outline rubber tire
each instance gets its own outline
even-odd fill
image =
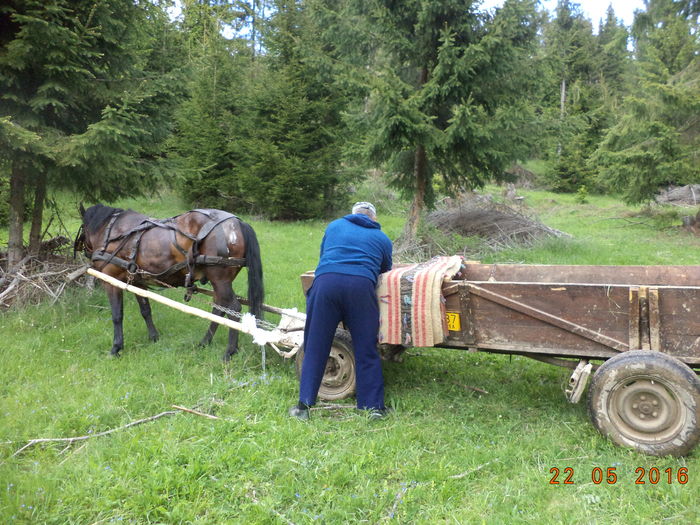
[[[332,345],[324,376],[321,383],[318,394],[319,399],[329,401],[343,399],[353,396],[356,391],[356,369],[354,351],[350,334],[345,330],[337,329]],[[304,349],[303,344],[295,356],[295,365],[297,376],[300,379],[304,355]]]
[[[682,456],[688,454],[700,440],[700,379],[687,365],[675,358],[659,352],[636,350],[625,352],[610,359],[601,365],[594,375],[589,388],[588,409],[593,424],[599,432],[618,445],[633,448],[652,456]]]

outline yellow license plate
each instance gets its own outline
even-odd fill
[[[446,312],[447,325],[449,331],[460,331],[461,327],[460,314],[457,312]]]

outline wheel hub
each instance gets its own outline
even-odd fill
[[[323,385],[327,387],[337,387],[346,383],[350,374],[352,374],[352,363],[350,363],[344,354],[332,348],[327,362],[325,372],[323,378]]]
[[[648,378],[640,378],[616,389],[611,400],[611,413],[618,421],[621,431],[629,437],[639,440],[653,442],[673,434],[682,423],[679,401],[670,389],[666,388],[662,383]]]

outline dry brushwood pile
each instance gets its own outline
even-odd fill
[[[524,214],[521,210],[502,203],[497,203],[489,196],[472,193],[450,201],[446,207],[433,212],[427,217],[427,222],[445,234],[456,234],[466,237],[477,237],[482,240],[484,245],[491,249],[502,249],[516,244],[527,245],[546,237],[570,237],[570,235],[547,226],[535,219]]]
[[[42,243],[41,249],[36,256],[27,255],[12,269],[7,269],[7,260],[5,254],[0,254],[0,309],[37,303],[48,300],[52,303],[56,302],[68,286],[72,284],[85,285],[84,279],[80,279],[84,274],[87,267],[81,261],[73,259],[71,241],[64,237],[56,237]]]

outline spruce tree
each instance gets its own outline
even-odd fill
[[[603,115],[600,110],[601,100],[601,75],[595,59],[602,53],[594,35],[591,22],[583,16],[579,4],[565,0],[559,0],[554,18],[546,24],[544,34],[544,61],[547,73],[544,77],[547,86],[542,103],[545,120],[549,123],[544,150],[546,156],[552,160],[552,167],[547,176],[547,182],[550,188],[556,191],[572,192],[585,185],[590,186],[591,173],[585,163],[597,141]]]
[[[224,27],[236,21],[237,13],[228,5],[220,5],[216,2],[205,2],[186,0],[183,4],[182,30],[185,36],[187,52],[185,83],[186,97],[175,111],[176,129],[170,141],[172,156],[178,167],[178,188],[184,200],[196,206],[207,206],[230,209],[234,212],[240,212],[238,202],[231,202],[230,195],[238,195],[237,182],[232,176],[235,166],[229,152],[229,136],[238,127],[236,123],[242,110],[246,89],[246,76],[251,65],[252,49],[244,39],[228,38],[223,35]],[[243,10],[244,19],[247,12]]]
[[[49,0],[11,0],[0,7],[0,141],[10,169],[10,201],[9,266],[14,265],[22,255],[24,214],[27,195],[33,196],[32,243],[36,247],[47,186],[67,187],[90,199],[110,199],[147,189],[152,179],[150,167],[161,152],[159,145],[167,134],[168,108],[178,88],[169,73],[176,62],[167,40],[169,21],[161,8],[152,4],[122,0],[89,1]]]
[[[230,40],[220,34],[211,36],[201,55],[192,59],[192,80],[189,86],[190,97],[178,111],[178,132],[174,143],[185,168],[183,196],[198,204],[215,205],[232,211],[258,213],[274,219],[302,219],[327,215],[340,199],[340,147],[343,125],[339,114],[344,105],[342,92],[333,89],[333,77],[318,61],[318,30],[302,3],[277,1],[267,11],[270,17],[264,21],[258,15],[256,25],[264,54],[255,49],[248,33],[242,32]],[[247,2],[246,17],[263,6],[257,2]],[[218,20],[216,12],[209,10],[210,20]]]
[[[352,117],[357,129],[363,132],[362,149],[376,166],[386,165],[396,186],[413,199],[403,236],[409,238],[415,236],[422,211],[431,203],[433,178],[439,174],[450,191],[479,187],[492,178],[498,179],[513,160],[527,156],[532,136],[533,108],[525,100],[534,83],[536,73],[530,61],[539,24],[534,2],[523,0],[508,1],[492,15],[480,12],[476,2],[414,0],[385,2],[356,0],[337,5],[333,2],[315,2],[327,17],[328,52],[347,66],[346,80],[356,85],[364,100]]]
[[[236,150],[239,167],[236,173],[240,178],[241,191],[267,216],[278,219],[303,219],[328,215],[340,201],[340,150],[344,127],[340,115],[345,105],[344,93],[335,87],[332,73],[324,69],[317,59],[319,54],[318,29],[302,2],[276,1],[274,13],[263,36],[266,53],[264,67],[257,70],[257,77],[252,79],[247,110],[240,121],[240,139],[232,137],[231,148]],[[345,180],[343,186],[351,181]]]
[[[620,192],[627,202],[638,203],[651,200],[661,186],[686,184],[700,180],[700,165],[696,154],[700,146],[700,67],[698,33],[698,13],[694,2],[665,0],[649,0],[646,11],[637,13],[633,27],[636,61],[636,83],[631,94],[625,99],[621,118],[607,133],[593,160],[600,168],[600,177],[611,190]]]

